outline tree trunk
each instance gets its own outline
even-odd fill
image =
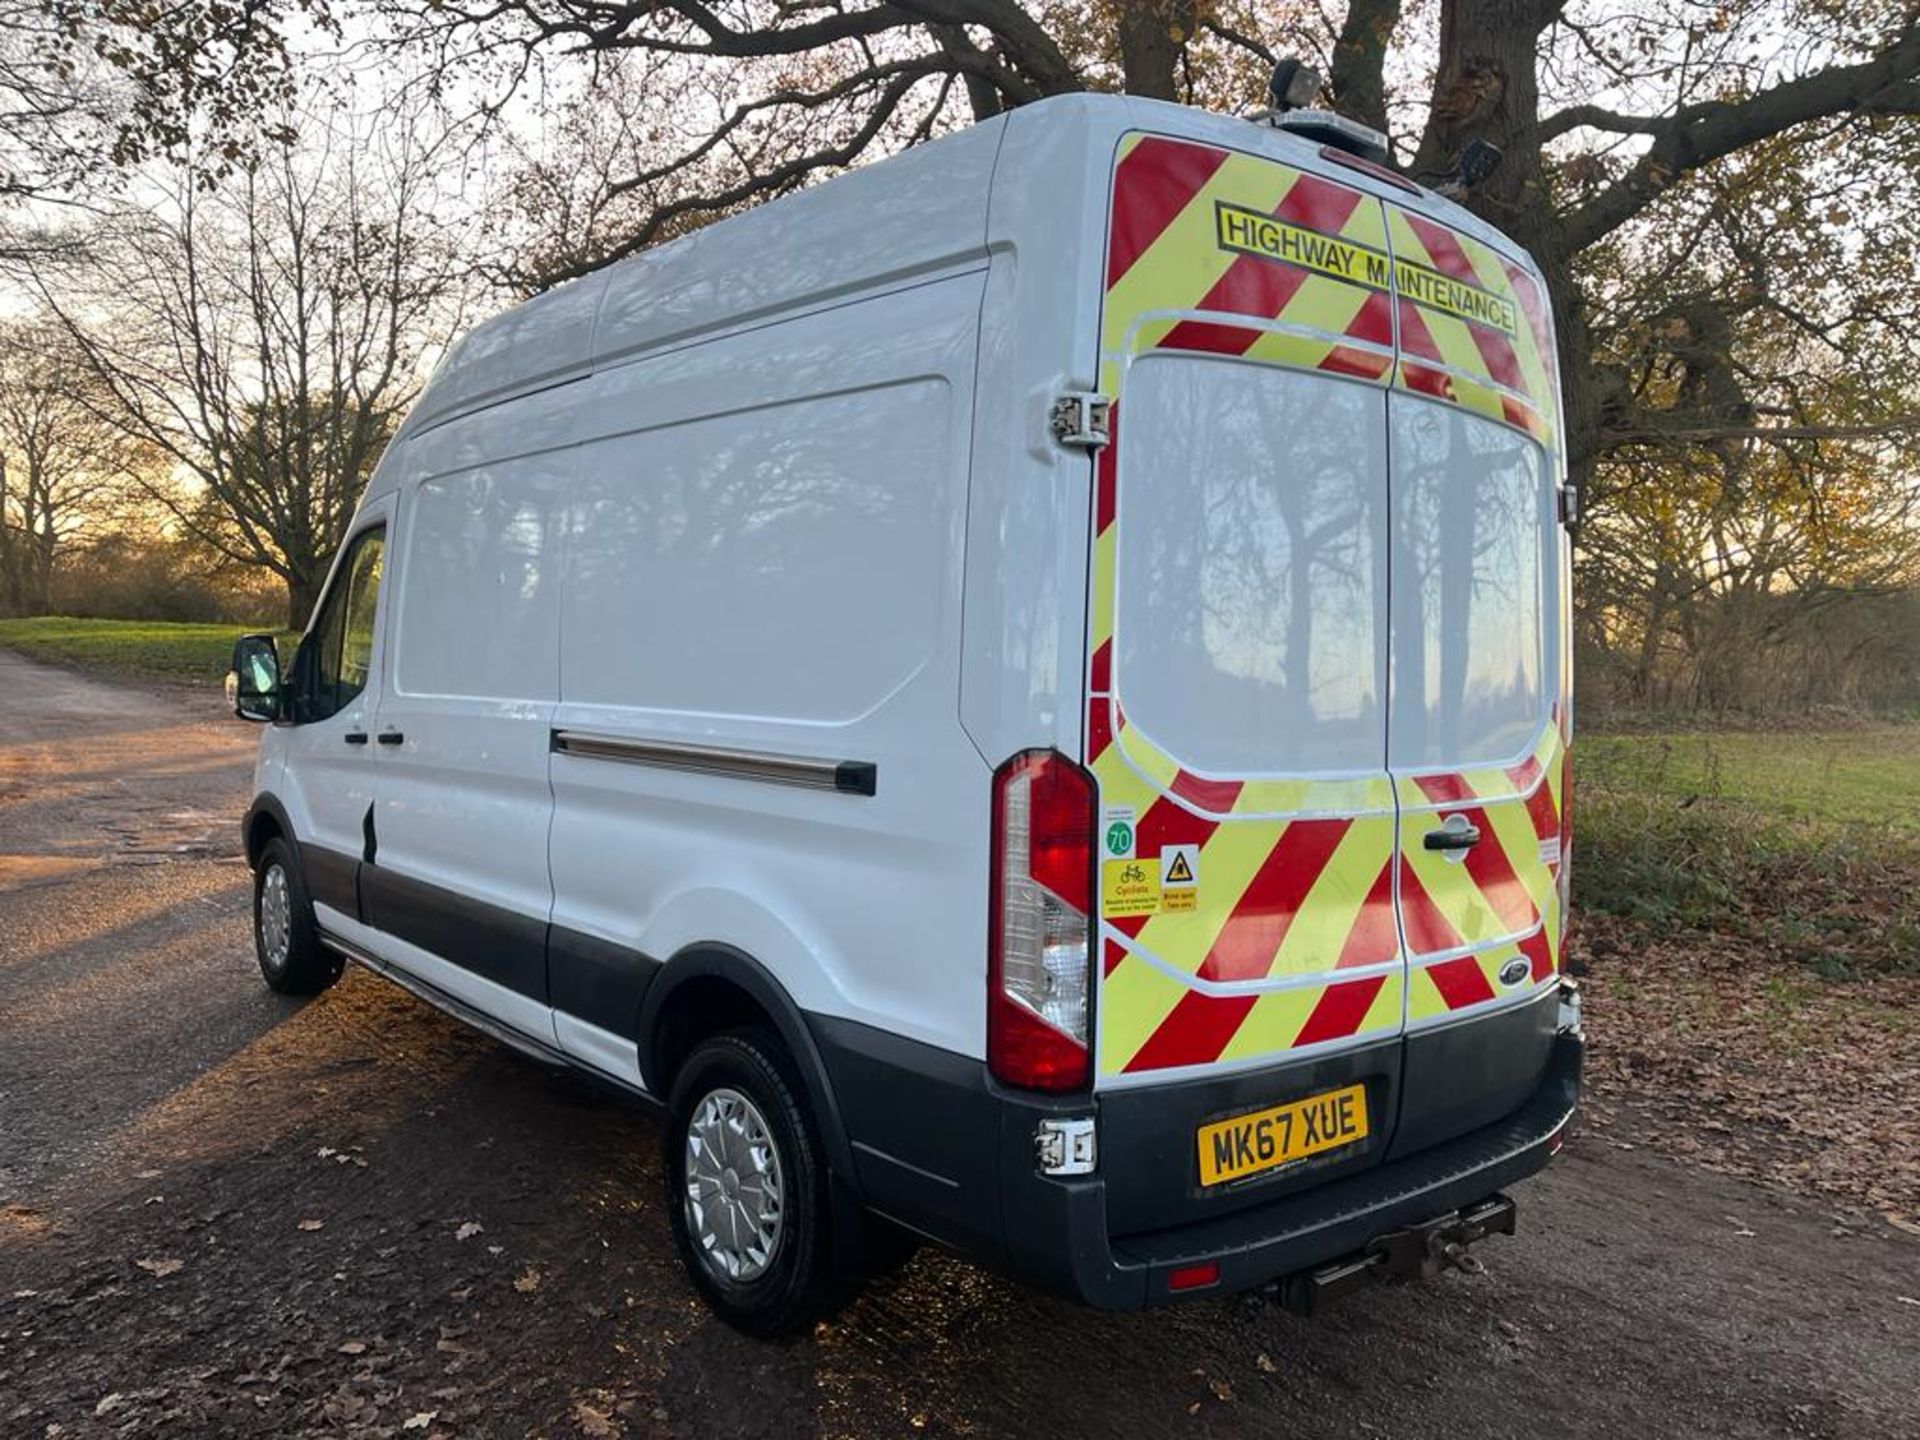
[[[1341,113],[1384,134],[1389,130],[1384,84],[1384,58],[1402,16],[1401,0],[1352,0],[1333,52],[1329,83],[1335,108]]]
[[[5,455],[0,455],[0,607],[8,613],[19,613],[21,609],[21,578],[18,568],[13,528],[8,518],[11,483]]]
[[[1177,64],[1193,32],[1196,0],[1123,0],[1118,23],[1124,87],[1128,94],[1171,101],[1179,99],[1176,78]]]
[[[318,567],[307,567],[294,570],[285,577],[288,599],[287,628],[294,631],[304,631],[315,608],[325,573]]]
[[[1553,208],[1535,130],[1540,116],[1536,69],[1540,35],[1561,9],[1560,0],[1442,0],[1440,46],[1433,105],[1412,169],[1430,179],[1451,171],[1465,145],[1476,138],[1497,145],[1505,156],[1499,168],[1467,197],[1467,206],[1521,244],[1536,260],[1547,283],[1557,336],[1565,404],[1563,438],[1574,483],[1584,485],[1590,475],[1612,387],[1592,369],[1592,345],[1560,224]]]

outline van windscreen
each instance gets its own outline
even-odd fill
[[[1244,361],[1182,355],[1147,355],[1130,367],[1119,429],[1119,527],[1114,689],[1129,724],[1194,771],[1232,777],[1347,773],[1379,769],[1384,746],[1387,465],[1385,395],[1371,387]]]

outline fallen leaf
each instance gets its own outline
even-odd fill
[[[1224,1403],[1233,1403],[1235,1396],[1231,1383],[1224,1379],[1210,1379],[1209,1387],[1216,1398]]]
[[[504,1247],[499,1245],[488,1245],[487,1250],[490,1255],[498,1256],[504,1253]]]
[[[37,1297],[38,1291],[30,1289],[23,1289],[12,1292],[11,1298],[17,1300],[23,1300]]]
[[[356,1356],[364,1353],[367,1348],[365,1343],[357,1340],[348,1340],[337,1347],[337,1352],[345,1355]]]
[[[1277,1372],[1278,1367],[1267,1353],[1262,1352],[1257,1356],[1256,1365],[1262,1372],[1270,1374]]]
[[[94,1412],[96,1416],[104,1415],[119,1407],[123,1399],[122,1395],[118,1392],[112,1392],[102,1398],[97,1404]]]
[[[573,1407],[573,1417],[583,1434],[594,1440],[608,1440],[618,1434],[618,1429],[608,1413],[597,1408],[584,1400],[577,1400]]]
[[[519,1293],[530,1293],[539,1289],[541,1282],[541,1275],[537,1268],[530,1267],[514,1280],[513,1287]]]
[[[413,1430],[424,1429],[431,1425],[433,1421],[437,1416],[438,1411],[422,1411],[409,1416],[403,1423],[402,1429]]]
[[[157,1278],[163,1278],[176,1273],[184,1267],[184,1261],[176,1258],[150,1258],[136,1260],[135,1265]]]
[[[456,1240],[465,1241],[476,1235],[483,1233],[483,1228],[478,1222],[468,1221],[461,1224],[456,1231]]]
[[[315,1232],[321,1230],[325,1222],[316,1218],[307,1218],[299,1221],[296,1227],[302,1232]]]

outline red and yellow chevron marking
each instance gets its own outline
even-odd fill
[[[1117,166],[1102,345],[1108,357],[1166,347],[1247,356],[1302,368],[1319,368],[1376,381],[1385,379],[1393,358],[1391,299],[1385,290],[1340,277],[1334,253],[1360,266],[1386,262],[1386,231],[1381,205],[1355,189],[1260,158],[1154,137],[1132,137]],[[1232,226],[1265,219],[1277,222],[1270,232],[1298,247],[1329,236],[1342,244],[1323,253],[1320,270],[1223,245],[1234,237]]]
[[[1134,811],[1137,855],[1155,862],[1164,846],[1197,845],[1200,882],[1194,908],[1105,921],[1097,1055],[1101,1075],[1123,1076],[1251,1060],[1308,1045],[1398,1031],[1405,1003],[1394,907],[1394,794],[1384,774],[1345,780],[1283,779],[1224,780],[1193,775],[1128,721],[1112,687],[1117,442],[1108,444],[1098,462],[1086,759],[1099,781],[1102,804]],[[1383,290],[1344,277],[1384,272],[1386,231],[1380,204],[1347,187],[1254,157],[1146,136],[1126,145],[1117,167],[1103,327],[1103,386],[1118,398],[1125,357],[1158,348],[1229,354],[1386,384],[1393,362],[1391,300]],[[1238,245],[1284,247],[1304,263],[1289,264],[1219,244],[1223,235]]]
[[[1558,887],[1561,799],[1565,778],[1566,743],[1557,722],[1544,727],[1532,753],[1515,766],[1404,777],[1399,783],[1403,833],[1398,897],[1412,972],[1408,1000],[1408,1024],[1529,992],[1499,983],[1498,972],[1517,955],[1529,961],[1529,989],[1549,982],[1558,971],[1563,926]],[[1482,840],[1457,861],[1419,845],[1418,836],[1450,814],[1461,814],[1481,830]]]
[[[1113,687],[1117,474],[1125,370],[1133,355],[1168,349],[1231,355],[1444,397],[1553,443],[1552,345],[1538,286],[1485,247],[1337,182],[1252,156],[1160,137],[1134,136],[1123,144],[1115,175],[1102,324],[1101,388],[1113,397],[1113,438],[1097,459],[1086,755],[1105,805],[1134,811],[1137,856],[1153,862],[1165,846],[1197,846],[1199,881],[1193,907],[1104,919],[1097,1050],[1099,1075],[1112,1078],[1250,1061],[1311,1045],[1398,1033],[1407,1010],[1435,1013],[1478,1003],[1514,953],[1527,954],[1535,981],[1552,976],[1559,942],[1556,890],[1537,843],[1530,858],[1521,843],[1541,821],[1533,794],[1547,795],[1557,843],[1558,789],[1503,773],[1426,778],[1458,789],[1502,841],[1463,875],[1431,873],[1426,856],[1395,862],[1395,788],[1384,774],[1346,779],[1222,779],[1191,774],[1127,719]],[[1436,956],[1487,940],[1486,951],[1438,959],[1407,981],[1395,908],[1397,888],[1421,886],[1423,936]],[[1519,768],[1559,773],[1551,744]]]
[[[1475,239],[1387,202],[1387,227],[1401,291],[1396,298],[1400,353],[1393,382],[1400,388],[1449,401],[1521,430],[1552,449],[1558,449],[1556,360],[1544,293],[1535,278]]]

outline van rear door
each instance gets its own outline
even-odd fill
[[[1112,440],[1097,460],[1085,755],[1101,786],[1101,974],[1096,1001],[1097,1086],[1113,1093],[1144,1083],[1223,1077],[1297,1058],[1338,1056],[1386,1040],[1383,1074],[1348,1078],[1337,1064],[1316,1067],[1317,1087],[1364,1078],[1374,1142],[1350,1152],[1374,1155],[1392,1126],[1405,975],[1394,916],[1395,806],[1386,760],[1390,542],[1388,407],[1394,355],[1383,207],[1357,190],[1265,158],[1169,138],[1130,135],[1116,161],[1102,321],[1101,388],[1114,398]],[[1193,1139],[1173,1137],[1167,1188],[1192,1195]],[[1280,1095],[1206,1099],[1243,1110]]]
[[[1430,1144],[1505,1113],[1536,1084],[1551,1039],[1550,1006],[1493,1027],[1451,1031],[1455,1044],[1423,1043],[1417,1037],[1463,1020],[1518,1009],[1555,984],[1561,937],[1561,798],[1568,698],[1553,346],[1541,286],[1531,274],[1476,239],[1402,206],[1388,204],[1400,354],[1388,403],[1393,507],[1390,765],[1401,815],[1399,906],[1409,959],[1407,1095],[1400,1146]]]

